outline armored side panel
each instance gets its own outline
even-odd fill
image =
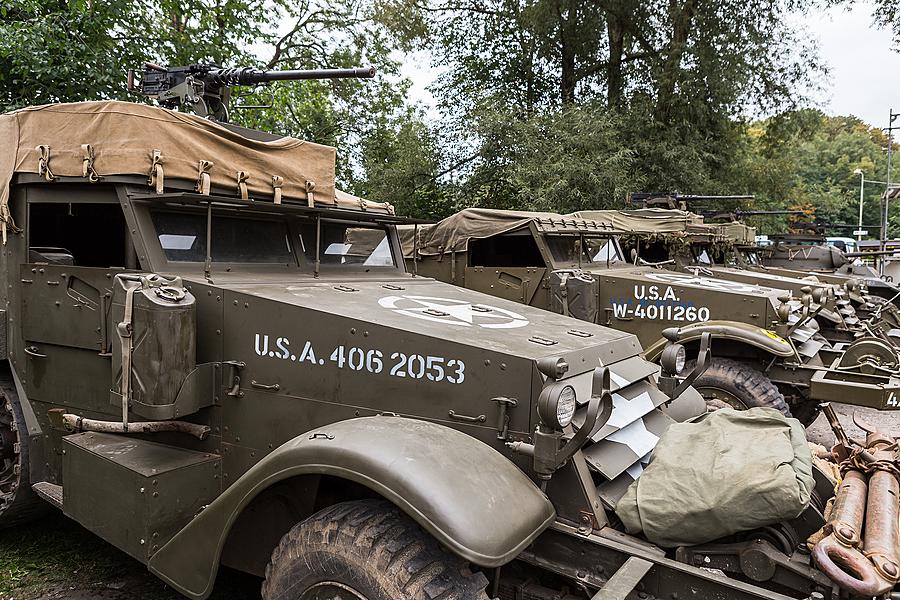
[[[219,456],[121,436],[96,433],[84,433],[65,437],[63,444],[64,449],[63,466],[65,485],[63,507],[65,513],[96,534],[145,564],[153,554],[218,495],[220,482],[219,473]]]
[[[176,398],[188,375],[196,367],[196,322],[194,297],[185,290],[178,279],[169,281],[155,276],[118,275],[114,281],[111,331],[117,332],[112,336],[113,383],[110,400],[112,405],[121,406],[123,383],[123,362],[130,351],[132,410],[135,414],[151,419],[171,419],[185,414],[176,404]]]
[[[550,278],[551,298],[550,309],[555,312],[563,314],[594,323],[598,322],[599,309],[598,280],[588,273],[578,270],[557,270],[552,272]]]

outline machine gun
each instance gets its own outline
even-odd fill
[[[671,193],[647,192],[635,192],[629,194],[626,200],[626,205],[636,205],[642,208],[662,208],[666,209],[691,210],[689,205],[700,202],[745,201],[753,201],[756,197],[752,195],[741,195],[719,196]]]
[[[265,71],[253,68],[225,68],[212,64],[195,64],[177,67],[164,67],[147,62],[138,83],[134,69],[128,71],[128,91],[137,91],[160,102],[164,106],[171,108],[188,106],[199,116],[210,117],[221,122],[228,122],[228,106],[231,88],[235,86],[254,86],[276,81],[287,81],[323,79],[372,78],[376,72],[374,67],[338,69]]]
[[[807,214],[802,211],[796,210],[753,210],[735,209],[733,210],[725,210],[703,211],[700,212],[705,221],[721,220],[721,219],[733,221],[742,221],[748,217],[776,216],[783,215],[802,215]]]

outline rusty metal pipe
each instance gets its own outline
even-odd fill
[[[900,557],[898,557],[898,535],[900,528],[900,503],[900,483],[891,471],[881,469],[877,469],[870,475],[864,539],[864,553],[873,564],[881,577],[892,585],[900,581]],[[893,446],[893,440],[878,438],[878,434],[872,433],[867,437],[867,445],[877,461],[894,461],[894,452],[888,448]]]
[[[865,475],[857,470],[849,470],[836,491],[836,495],[830,518],[825,530],[829,534],[813,548],[812,555],[819,569],[841,588],[853,594],[865,597],[882,595],[892,588],[893,584],[885,581],[879,574],[875,567],[858,548],[861,543],[861,535],[867,502],[868,488]]]
[[[860,543],[867,498],[867,484],[865,475],[857,470],[849,470],[837,489],[834,503],[827,528],[828,532],[834,536],[838,542],[848,547],[858,547]]]
[[[161,421],[124,423],[120,422],[87,419],[75,414],[63,414],[61,418],[63,425],[67,431],[74,433],[88,431],[108,433],[129,434],[170,432],[186,433],[202,440],[206,439],[210,433],[210,427],[183,421]]]

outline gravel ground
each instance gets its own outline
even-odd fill
[[[858,411],[860,415],[865,421],[883,432],[900,436],[900,411],[889,412],[834,403],[835,410],[848,436],[859,441],[864,441],[866,433],[853,423],[853,414]],[[835,443],[835,437],[824,415],[820,415],[817,419],[807,430],[807,436],[809,440],[823,445],[829,448]]]

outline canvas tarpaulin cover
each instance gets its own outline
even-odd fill
[[[698,215],[685,211],[666,209],[648,208],[646,209],[624,210],[591,210],[572,213],[572,215],[581,218],[610,223],[616,230],[632,233],[677,233],[687,231],[690,225],[702,225],[702,218]]]
[[[517,230],[526,226],[533,222],[540,232],[562,234],[605,234],[614,233],[613,228],[608,224],[575,216],[546,212],[470,208],[463,210],[432,225],[423,226],[419,224],[417,240],[414,226],[403,226],[399,228],[402,247],[405,256],[411,257],[416,246],[420,255],[436,255],[444,253],[463,252],[468,250],[469,241],[487,238]]]
[[[616,511],[629,533],[642,533],[651,542],[663,547],[699,544],[796,517],[808,506],[813,485],[812,458],[802,425],[795,419],[785,417],[776,409],[754,408],[746,411],[727,409],[715,411],[699,422],[671,424],[654,449],[648,466],[617,504]]]
[[[335,191],[335,149],[289,137],[266,141],[254,140],[213,121],[193,115],[146,105],[114,101],[102,101],[38,106],[0,115],[0,209],[4,225],[10,223],[8,209],[9,187],[15,173],[34,173],[49,179],[62,176],[97,177],[137,175],[149,178],[154,169],[154,154],[163,177],[195,182],[200,179],[201,161],[206,165],[211,187],[239,193],[241,179],[249,195],[274,199],[277,187],[284,198],[310,201],[310,188],[315,204],[346,204],[358,208],[383,208],[387,205],[367,202]]]
[[[552,213],[471,208],[465,209],[430,226],[418,226],[418,250],[421,255],[434,255],[444,253],[467,251],[469,239],[481,239],[515,230],[526,225],[533,220],[541,218],[562,220],[564,216]],[[404,255],[412,255],[413,241],[413,226],[403,226],[404,231],[401,235]]]

